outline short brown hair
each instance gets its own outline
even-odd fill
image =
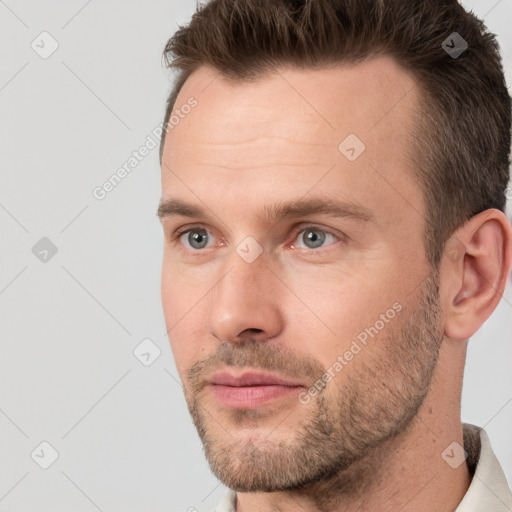
[[[212,0],[194,14],[189,25],[180,28],[167,43],[164,54],[167,65],[180,72],[168,100],[164,121],[166,129],[178,95],[188,77],[203,64],[212,67],[228,78],[238,81],[250,81],[279,66],[295,66],[299,68],[317,68],[344,62],[357,63],[370,56],[389,55],[416,78],[422,97],[409,143],[408,155],[415,175],[423,190],[426,206],[424,238],[427,256],[431,264],[437,267],[445,244],[455,230],[474,215],[492,207],[505,212],[506,200],[505,192],[509,179],[511,128],[511,101],[505,82],[498,44],[494,35],[488,32],[484,23],[453,0]],[[446,40],[451,47],[455,44],[450,38],[455,31],[469,46],[460,56],[450,55],[442,46]],[[161,160],[166,131],[164,130],[160,147]]]

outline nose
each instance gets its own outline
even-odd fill
[[[214,289],[210,297],[211,303],[209,321],[210,333],[221,341],[237,342],[249,337],[261,341],[277,336],[283,330],[283,317],[280,311],[279,289],[281,284],[267,265],[262,255],[251,263],[246,263],[235,251],[224,268],[226,273]]]

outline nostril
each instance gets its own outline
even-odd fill
[[[244,333],[253,334],[257,334],[264,331],[262,329],[254,328],[249,328],[245,330],[241,333],[243,335]]]

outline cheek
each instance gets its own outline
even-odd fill
[[[214,344],[210,347],[205,345],[205,327],[200,318],[201,312],[197,311],[193,311],[180,320],[168,333],[169,340],[175,364],[182,382],[185,383],[189,380],[187,373],[194,364],[210,355],[214,352],[215,348]]]
[[[205,324],[206,315],[205,308],[208,302],[204,296],[208,288],[204,281],[195,279],[183,272],[176,272],[172,265],[164,262],[162,271],[161,288],[162,303],[167,332],[174,358],[180,377],[184,377],[183,372],[189,369],[191,365],[204,356],[200,355],[205,351],[201,344],[205,337],[206,322]]]
[[[161,285],[161,296],[164,313],[168,329],[180,322],[186,321],[186,319],[200,303],[202,298],[212,286],[208,283],[212,278],[205,274],[201,275],[195,270],[179,265],[174,258],[169,257],[164,254],[164,258],[162,266]]]
[[[164,314],[168,329],[170,329],[177,321],[179,317],[180,301],[179,302],[180,290],[183,290],[183,282],[172,272],[170,270],[166,264],[164,263],[162,270],[161,283],[161,296]]]
[[[288,292],[287,297],[279,302],[287,309],[283,311],[291,328],[305,345],[308,351],[321,361],[324,367],[328,367],[335,362],[338,355],[343,355],[360,335],[364,340],[364,333],[377,322],[380,328],[380,316],[394,306],[396,294],[387,278],[379,280],[378,276],[362,281],[356,276],[332,268],[311,266],[302,272],[296,270],[287,273],[286,282],[297,298]]]

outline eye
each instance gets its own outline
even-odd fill
[[[172,242],[183,246],[186,250],[197,253],[215,246],[220,246],[225,245],[220,241],[216,241],[216,237],[205,228],[200,226],[196,227],[188,227],[188,229],[178,229],[172,237]],[[317,226],[310,226],[297,233],[295,239],[290,248],[296,249],[316,250],[335,243],[341,238]]]
[[[323,246],[326,241],[331,240],[334,242],[338,241],[337,237],[330,233],[320,228],[316,227],[309,227],[299,232],[292,246],[294,248],[316,249]],[[301,247],[300,243],[305,244]],[[299,245],[296,244],[297,240]]]
[[[204,228],[192,228],[185,231],[178,233],[175,238],[187,248],[195,251],[203,249],[208,248],[208,244],[211,239],[210,233]]]

